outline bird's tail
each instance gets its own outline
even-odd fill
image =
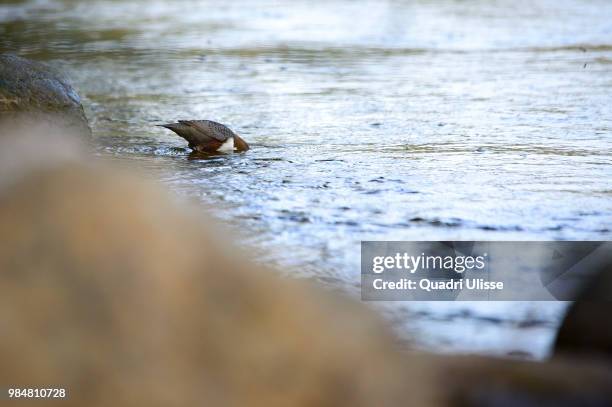
[[[157,127],[161,127],[166,128],[172,130],[178,129],[179,123],[168,123],[166,124],[160,124],[155,126]]]
[[[157,125],[157,127],[161,127],[166,128],[172,131],[181,137],[187,140],[190,144],[190,146],[196,142],[197,142],[197,138],[194,140],[193,132],[191,128],[183,123],[178,122],[176,123],[170,123]]]

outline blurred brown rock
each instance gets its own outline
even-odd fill
[[[503,406],[539,407],[546,406],[554,407],[585,406],[609,406],[612,402],[612,372],[608,363],[575,357],[555,358],[545,362],[522,361],[470,356],[455,356],[439,361],[436,369],[440,375],[436,383],[444,383],[442,390],[446,399],[443,405],[468,407]]]
[[[392,338],[384,325],[360,306],[295,281],[285,280],[242,261],[236,248],[229,248],[207,219],[174,202],[161,190],[128,174],[109,170],[98,164],[85,164],[76,160],[49,160],[46,167],[22,165],[19,182],[0,186],[0,319],[3,333],[0,345],[0,383],[18,386],[61,386],[70,389],[70,401],[57,403],[64,406],[155,405],[235,405],[239,406],[360,405],[398,405],[404,398],[405,379],[417,384],[427,376],[426,365],[410,374],[397,359]],[[423,392],[414,396],[422,405],[429,396]]]

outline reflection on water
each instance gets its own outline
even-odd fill
[[[218,206],[217,215],[244,228],[245,242],[273,251],[260,261],[293,266],[292,273],[312,277],[350,291],[358,290],[359,240],[609,239],[612,235],[612,195],[610,90],[612,85],[612,6],[606,1],[473,2],[329,1],[312,6],[311,2],[239,1],[225,3],[202,1],[62,1],[29,0],[0,5],[0,47],[23,55],[49,61],[68,69],[83,97],[103,155],[134,161],[180,193]],[[553,304],[394,304],[380,305],[402,332],[416,332],[421,345],[439,350],[497,352],[524,350],[536,356],[545,355],[563,307]],[[175,119],[213,119],[230,125],[253,146],[249,153],[192,161],[182,139],[152,125]]]

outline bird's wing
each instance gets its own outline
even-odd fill
[[[201,134],[219,141],[224,143],[228,139],[237,135],[233,131],[223,124],[208,120],[180,120],[179,123],[188,126],[197,131]]]
[[[188,141],[189,147],[194,148],[197,146],[210,146],[210,149],[215,149],[223,143],[216,139],[209,136],[197,129],[186,124],[178,122],[180,123],[172,123],[160,125],[160,126],[171,130],[183,138]]]

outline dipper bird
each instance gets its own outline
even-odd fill
[[[241,137],[226,126],[217,122],[206,120],[180,120],[176,123],[164,124],[160,126],[171,130],[188,141],[188,145],[193,151],[205,153],[228,153],[236,151],[240,152],[249,150],[249,146]]]

